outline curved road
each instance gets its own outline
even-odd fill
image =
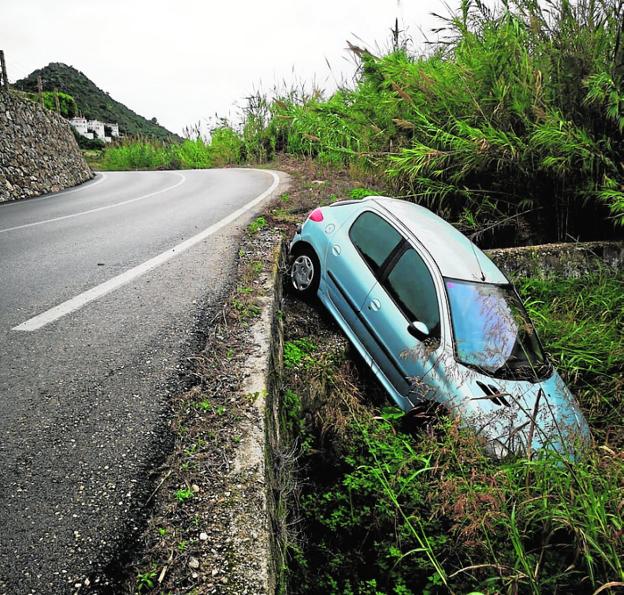
[[[221,299],[236,259],[238,233],[279,184],[278,174],[259,170],[230,169],[174,172],[106,172],[80,188],[0,207],[0,594],[76,592],[76,586],[110,562],[121,542],[136,529],[132,522],[146,495],[148,473],[165,445],[168,395],[183,372],[183,361],[197,346],[197,328],[203,314]]]

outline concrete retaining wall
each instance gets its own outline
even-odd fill
[[[83,157],[68,123],[64,118],[38,104],[5,92],[0,92],[0,202],[16,200],[56,191],[79,184],[92,178],[93,174]]]
[[[487,250],[486,252],[501,269],[513,277],[538,277],[542,278],[551,276],[570,277],[578,277],[597,270],[601,267],[609,267],[616,270],[620,270],[624,261],[624,242],[605,242],[598,242],[550,244],[512,248]]]

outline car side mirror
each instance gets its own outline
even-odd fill
[[[426,324],[420,321],[414,321],[408,325],[407,329],[410,334],[418,340],[422,341],[430,336],[430,331]]]

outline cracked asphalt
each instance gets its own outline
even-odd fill
[[[205,230],[265,192],[274,183],[270,173],[256,170],[229,169],[175,172],[107,172],[75,191],[0,206],[0,594],[87,592],[97,588],[96,580],[104,580],[120,549],[139,529],[140,513],[153,488],[149,478],[168,447],[168,396],[184,383],[187,359],[200,345],[207,312],[219,303],[234,269],[240,233],[260,204],[181,254],[32,332],[13,330],[17,326],[108,281]]]

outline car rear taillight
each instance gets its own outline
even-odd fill
[[[324,218],[323,215],[321,208],[317,208],[310,213],[308,217],[311,220],[315,222],[322,222]]]

